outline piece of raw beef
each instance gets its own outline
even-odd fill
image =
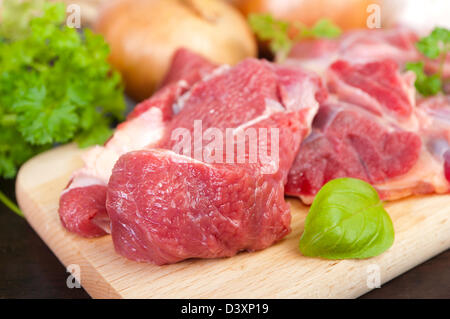
[[[406,62],[415,61],[423,58],[414,46],[419,37],[412,31],[407,28],[400,28],[388,29],[356,30],[346,32],[338,38],[334,39],[326,39],[328,38],[298,42],[292,49],[284,63],[298,65],[322,75],[324,74],[330,65],[339,60],[362,64],[368,62],[389,59],[394,61],[403,67]]]
[[[331,64],[338,60],[342,60],[353,63],[363,63],[388,59],[395,61],[402,70],[407,62],[424,61],[426,72],[435,73],[441,68],[441,61],[431,60],[422,55],[416,48],[416,43],[419,37],[415,32],[406,28],[398,27],[391,29],[355,30],[346,32],[338,38],[334,39],[321,39],[298,42],[292,49],[287,58],[283,63],[288,64],[298,65],[323,75]],[[444,78],[450,78],[450,52],[446,58],[445,62],[442,66],[442,74]]]
[[[173,116],[173,105],[181,95],[187,91],[196,82],[214,70],[216,66],[200,56],[184,49],[180,49],[175,54],[172,61],[172,65],[164,81],[163,87],[150,98],[137,105],[125,122],[120,124],[111,138],[104,146],[97,146],[84,155],[84,167],[74,172],[69,184],[60,197],[59,213],[63,226],[70,231],[86,237],[93,237],[105,235],[109,230],[109,219],[107,215],[105,206],[106,196],[106,187],[113,167],[120,155],[135,150],[156,145],[162,137],[164,128],[167,123]]]
[[[322,104],[314,121],[312,133],[304,140],[294,164],[291,169],[286,187],[286,194],[300,197],[305,203],[311,203],[315,195],[325,183],[334,178],[345,177],[360,178],[372,184],[378,191],[382,199],[391,200],[415,194],[438,193],[448,192],[450,187],[445,177],[445,150],[448,149],[449,134],[448,109],[448,99],[444,98],[421,101],[417,108],[415,102],[414,75],[409,72],[403,74],[399,72],[398,66],[393,60],[383,60],[359,64],[353,64],[346,61],[335,61],[325,73],[329,90],[332,94],[328,100]],[[429,131],[432,126],[434,131]]]
[[[198,82],[181,98],[182,107],[179,113],[167,124],[164,136],[156,148],[131,152],[121,156],[114,167],[108,186],[107,209],[111,222],[111,232],[116,251],[130,259],[160,264],[173,263],[189,258],[212,258],[232,256],[243,250],[253,251],[268,247],[290,232],[290,209],[284,198],[284,185],[302,139],[310,130],[311,122],[321,102],[327,97],[318,77],[297,68],[278,66],[262,61],[248,59],[233,67]],[[180,136],[190,138],[180,149]],[[200,126],[204,135],[196,137]],[[256,140],[251,138],[254,131]]]
[[[422,141],[422,145],[419,157],[414,166],[405,173],[395,178],[387,179],[385,182],[374,185],[382,197],[388,199],[396,199],[417,194],[446,193],[450,192],[450,96],[439,95],[438,96],[429,98],[423,98],[418,101],[416,111],[416,116],[419,122],[419,128],[417,132]]]
[[[444,154],[430,153],[429,145],[446,145],[441,138],[437,139],[422,129],[425,123],[435,122],[437,118],[424,111],[420,111],[422,104],[431,103],[422,101],[416,106],[415,100],[414,75],[408,72],[400,75],[404,69],[406,62],[423,61],[427,72],[436,72],[441,65],[424,57],[415,47],[418,37],[413,31],[403,28],[394,29],[360,30],[347,32],[337,39],[322,39],[302,42],[294,46],[285,63],[289,65],[297,65],[318,72],[327,83],[331,98],[322,105],[313,125],[313,132],[304,142],[289,175],[286,193],[299,197],[306,203],[311,203],[318,190],[330,179],[346,176],[360,178],[372,183],[384,199],[392,200],[415,194],[448,192],[449,186],[444,176]],[[444,62],[442,75],[446,78],[450,77],[450,53]],[[446,135],[446,124],[439,125],[439,136]],[[438,109],[445,109],[445,102],[440,101]],[[450,91],[444,86],[444,92]]]

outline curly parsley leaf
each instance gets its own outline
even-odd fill
[[[423,62],[411,62],[406,64],[406,69],[412,71],[416,74],[416,79],[415,86],[418,92],[424,96],[432,96],[442,91],[443,84],[442,75],[443,66],[446,58],[450,51],[450,30],[443,28],[437,27],[427,36],[422,38],[416,43],[416,47],[423,55],[432,60],[436,60],[439,64],[439,70],[433,74],[427,74],[425,71],[425,66]]]
[[[50,3],[43,1],[26,1],[4,0],[0,30],[0,177],[11,178],[15,176],[20,165],[32,156],[57,144],[76,140],[83,147],[104,142],[111,134],[110,126],[114,121],[122,120],[125,106],[120,75],[112,69],[107,60],[109,48],[101,36],[93,34],[88,28],[82,32],[65,25],[65,6],[60,3]]]
[[[299,24],[296,28],[300,31],[298,36],[299,40],[307,38],[312,38],[316,39],[323,38],[335,38],[341,35],[342,30],[331,21],[327,19],[322,19],[318,21],[312,28],[308,28]]]
[[[6,34],[10,38],[18,39],[24,37],[29,34],[29,21],[40,12],[44,4],[44,0],[25,1],[9,0],[3,0],[3,6],[4,10],[2,14],[2,20],[0,26],[0,34]]]
[[[327,19],[322,19],[318,21],[310,28],[299,23],[289,24],[291,23],[281,20],[276,19],[270,14],[264,13],[262,14],[250,14],[248,20],[251,27],[254,32],[260,40],[269,42],[269,46],[272,52],[276,55],[283,58],[287,55],[292,48],[293,44],[304,39],[313,38],[313,39],[322,38],[333,38],[337,37],[341,34],[341,30],[331,21]]]
[[[416,44],[417,49],[423,54],[429,58],[434,59],[438,58],[450,51],[450,30],[444,28],[436,27],[429,35],[420,39]]]
[[[107,61],[109,49],[103,38],[87,29],[81,32],[65,25],[65,6],[61,3],[50,3],[43,0],[24,1],[4,0],[2,4],[0,28],[0,178],[14,178],[20,166],[31,157],[60,143],[75,141],[82,147],[105,142],[111,134],[111,125],[116,121],[122,120],[125,107],[122,82],[119,74],[113,70]],[[4,194],[0,193],[0,201],[20,215],[20,210]]]
[[[442,91],[442,83],[439,74],[427,75],[424,70],[424,62],[410,62],[406,64],[406,70],[413,71],[416,75],[415,86],[418,92],[419,92],[424,96],[430,96],[435,95],[441,91]]]
[[[275,19],[272,15],[268,14],[250,14],[248,18],[250,26],[255,33],[258,37],[260,39],[264,41],[269,41],[270,48],[274,53],[279,52],[288,52],[291,48],[293,43],[288,33],[291,25],[287,22]]]
[[[92,145],[105,143],[104,142],[112,136],[113,132],[108,123],[100,121],[94,127],[87,131],[77,136],[76,141],[80,147],[86,147]]]

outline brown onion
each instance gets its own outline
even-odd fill
[[[125,81],[127,93],[134,99],[139,100],[147,98],[158,86],[168,68],[172,55],[176,49],[183,47],[188,48],[218,63],[234,64],[247,57],[256,55],[256,46],[254,37],[243,16],[232,6],[220,0],[116,0],[104,7],[95,26],[95,30],[104,35],[111,48],[111,54],[110,61],[122,74]]]

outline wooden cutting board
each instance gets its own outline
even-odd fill
[[[290,199],[292,210],[292,233],[279,243],[262,251],[251,253],[242,253],[232,258],[208,260],[189,260],[174,265],[158,266],[130,261],[115,253],[110,236],[94,239],[81,238],[66,231],[61,225],[57,214],[59,195],[68,182],[71,172],[82,165],[80,155],[84,152],[73,145],[66,145],[41,154],[23,165],[18,175],[16,189],[18,201],[28,221],[64,265],[79,264],[81,271],[79,276],[82,285],[92,297],[97,298],[314,298],[354,298],[368,292],[378,278],[384,283],[450,247],[450,195],[415,197],[388,204],[386,208],[393,220],[396,233],[395,243],[388,251],[377,257],[365,260],[352,260],[334,261],[303,257],[298,250],[298,243],[308,209],[297,200]]]

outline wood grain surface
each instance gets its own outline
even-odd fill
[[[243,253],[231,258],[207,260],[189,260],[174,265],[158,266],[130,261],[116,254],[109,235],[98,239],[84,239],[65,231],[60,224],[57,212],[59,195],[67,183],[72,171],[82,165],[80,155],[84,152],[73,145],[67,145],[36,156],[23,166],[17,179],[16,190],[17,199],[30,224],[64,264],[78,264],[81,268],[80,282],[93,298],[317,298],[354,298],[370,290],[367,284],[368,276],[374,269],[379,267],[382,284],[450,247],[450,195],[416,197],[388,204],[386,208],[393,220],[397,238],[392,248],[380,256],[365,260],[353,260],[333,261],[302,257],[297,248],[307,210],[298,200],[290,199],[293,219],[292,224],[293,232],[279,243],[263,251],[252,253]]]

